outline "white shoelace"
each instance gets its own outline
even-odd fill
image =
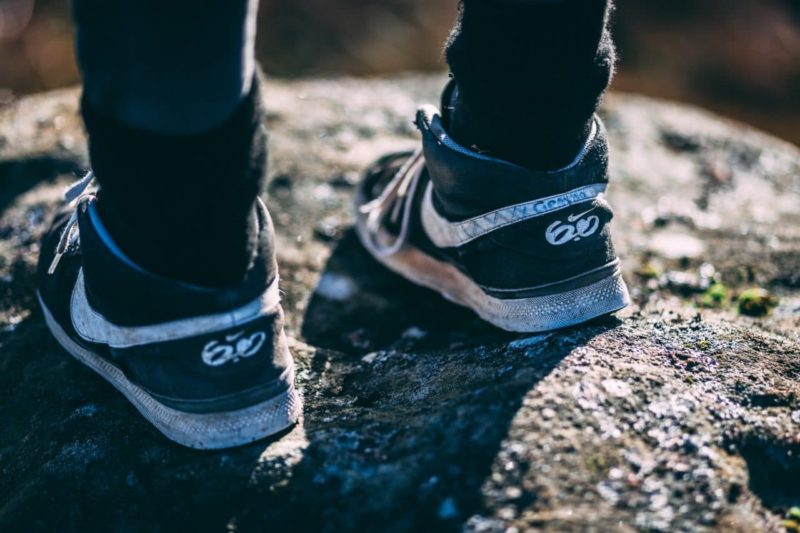
[[[373,243],[375,252],[384,257],[397,253],[407,241],[408,237],[413,201],[421,175],[425,167],[422,149],[418,148],[397,172],[379,196],[359,208],[360,213],[366,216],[366,226]],[[392,224],[400,223],[400,230],[396,239],[388,244],[382,241],[379,237],[384,234],[380,230],[387,217]]]
[[[48,274],[54,273],[62,257],[72,249],[78,246],[79,239],[78,216],[77,206],[83,199],[95,194],[96,190],[89,187],[95,180],[94,172],[90,171],[85,177],[77,181],[68,187],[64,194],[64,198],[67,205],[72,206],[73,210],[62,232],[57,245],[55,255],[48,269]]]

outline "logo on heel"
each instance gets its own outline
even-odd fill
[[[203,362],[208,365],[215,367],[223,365],[231,361],[235,363],[242,358],[247,358],[253,356],[262,348],[267,336],[265,332],[256,332],[249,336],[244,336],[245,332],[243,331],[238,333],[225,336],[224,341],[212,341],[206,344],[201,354]]]
[[[555,246],[559,246],[571,242],[575,242],[592,235],[596,233],[600,226],[600,219],[595,215],[585,217],[595,209],[593,208],[582,213],[568,216],[567,223],[559,220],[550,225],[547,229],[545,235],[546,240],[551,244]]]

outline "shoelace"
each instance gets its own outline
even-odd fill
[[[68,187],[64,194],[64,198],[67,205],[72,206],[73,210],[62,232],[57,245],[55,255],[48,269],[48,274],[54,273],[62,257],[71,250],[77,247],[79,240],[78,213],[77,206],[82,199],[92,196],[96,191],[89,188],[96,178],[91,170],[85,177],[77,181]]]
[[[381,194],[373,200],[360,207],[360,213],[366,215],[366,225],[376,253],[382,256],[388,256],[398,252],[406,242],[408,237],[413,199],[424,168],[424,160],[421,148],[418,148],[396,173]],[[379,238],[379,231],[384,221],[388,218],[391,223],[395,224],[400,220],[400,230],[396,239],[390,243],[384,243]]]

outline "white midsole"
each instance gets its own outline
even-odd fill
[[[515,332],[543,332],[579,324],[624,308],[631,302],[626,286],[618,269],[609,276],[586,286],[560,293],[534,297],[513,299],[501,299],[490,296],[473,281],[452,265],[433,258],[407,243],[396,253],[389,255],[381,254],[370,235],[363,218],[359,216],[356,223],[357,233],[362,243],[373,256],[388,268],[415,283],[435,290],[449,300],[471,309],[483,319],[500,328]]]
[[[276,397],[246,408],[229,412],[197,414],[175,410],[157,401],[144,390],[128,380],[122,371],[101,357],[89,351],[72,340],[57,323],[39,295],[39,300],[49,329],[61,346],[77,359],[108,381],[128,399],[144,417],[168,438],[184,446],[199,449],[219,449],[243,445],[279,432],[293,425],[298,419],[302,411],[302,400],[294,386],[294,372],[293,361],[287,372],[287,379],[290,384],[288,390]]]

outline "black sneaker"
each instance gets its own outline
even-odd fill
[[[422,134],[422,146],[417,152],[386,156],[368,170],[356,196],[356,224],[359,237],[369,252],[387,267],[415,283],[434,289],[450,300],[474,310],[481,318],[505,330],[521,332],[540,332],[578,324],[626,307],[630,300],[608,230],[612,212],[604,197],[608,181],[607,137],[601,120],[595,117],[592,132],[580,154],[570,165],[557,171],[534,172],[511,163],[476,153],[456,143],[447,133],[447,120],[433,106],[422,106],[415,120]],[[444,92],[443,102],[455,102],[455,86],[452,82]]]
[[[141,269],[116,246],[99,217],[90,174],[67,192],[67,204],[57,214],[42,242],[38,268],[39,297],[48,326],[59,343],[71,354],[115,386],[163,435],[185,446],[201,449],[225,448],[244,444],[281,431],[295,423],[301,412],[301,400],[294,387],[294,365],[285,340],[273,243],[273,226],[265,206],[257,202],[260,248],[248,273],[240,284],[220,289],[205,288],[166,279]]]

